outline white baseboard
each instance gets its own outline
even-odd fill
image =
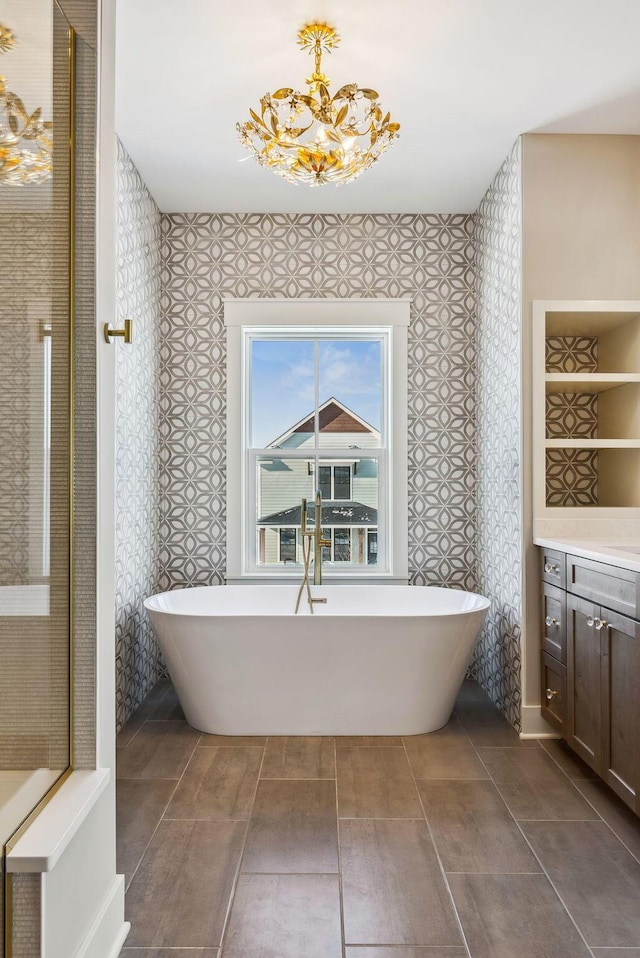
[[[521,723],[522,729],[520,733],[520,739],[558,739],[562,736],[542,717],[540,704],[533,706],[521,706]]]
[[[75,958],[118,958],[123,945],[130,930],[130,924],[124,921],[124,902],[125,880],[123,875],[116,875],[114,882],[98,914],[77,953]]]

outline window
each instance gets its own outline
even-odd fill
[[[331,528],[329,529],[323,529],[323,537],[331,542],[330,546],[323,547],[323,562],[351,562],[352,558],[352,530],[349,528]]]
[[[318,487],[321,493],[323,500],[349,500],[352,498],[351,493],[351,487],[352,467],[341,465],[324,466],[320,465],[318,471]]]
[[[307,523],[313,527],[316,490],[322,495],[321,524],[332,544],[323,551],[326,575],[406,578],[406,351],[407,301],[247,301],[227,301],[224,315],[228,330],[228,416],[227,421],[228,577],[300,576],[299,569],[288,568],[301,562],[302,501],[307,500]],[[388,308],[392,321],[381,322]]]
[[[281,563],[293,562],[297,562],[297,532],[295,528],[281,528],[279,531],[279,559]]]

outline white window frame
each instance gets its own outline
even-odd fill
[[[285,581],[299,578],[299,570],[258,566],[250,560],[250,537],[255,531],[247,528],[245,502],[255,495],[255,467],[244,441],[248,425],[246,344],[251,335],[281,334],[292,328],[311,336],[382,335],[388,347],[387,378],[388,400],[383,404],[388,418],[382,430],[387,437],[387,449],[361,449],[358,457],[387,459],[388,468],[380,469],[378,540],[378,555],[388,560],[383,568],[364,565],[346,570],[325,569],[325,580],[337,582],[360,581],[392,583],[408,581],[407,374],[407,342],[410,308],[410,298],[382,299],[224,299],[224,314],[227,338],[227,582]],[[296,457],[294,449],[278,451],[283,458]],[[354,462],[353,450],[345,450],[345,461]],[[309,451],[298,453],[309,459]],[[315,450],[321,459],[322,448]]]

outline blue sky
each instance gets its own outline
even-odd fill
[[[315,377],[314,341],[290,341],[258,340],[253,342],[252,361],[252,446],[263,447],[313,410],[315,394]],[[380,428],[381,398],[381,346],[379,341],[321,341],[318,346],[319,354],[319,404],[334,396],[376,428]]]

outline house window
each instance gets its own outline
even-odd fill
[[[351,490],[352,465],[320,465],[318,469],[318,487],[321,493],[323,500],[348,500],[352,499]]]
[[[348,563],[352,561],[352,530],[348,528],[323,529],[323,538],[330,540],[331,545],[323,548],[323,562],[346,562]]]
[[[332,543],[323,553],[329,579],[333,569],[350,576],[375,575],[404,579],[407,565],[406,547],[406,334],[408,303],[394,302],[389,308],[396,321],[363,323],[364,315],[381,320],[387,303],[339,303],[319,301],[248,301],[225,303],[225,319],[228,329],[228,412],[227,425],[228,577],[298,576],[300,571],[287,567],[301,563],[302,501],[307,500],[307,526],[314,527],[316,491],[322,495],[321,523]],[[333,317],[335,322],[319,322],[320,316]]]
[[[295,528],[280,528],[279,533],[279,561],[284,563],[297,561],[297,532]]]

